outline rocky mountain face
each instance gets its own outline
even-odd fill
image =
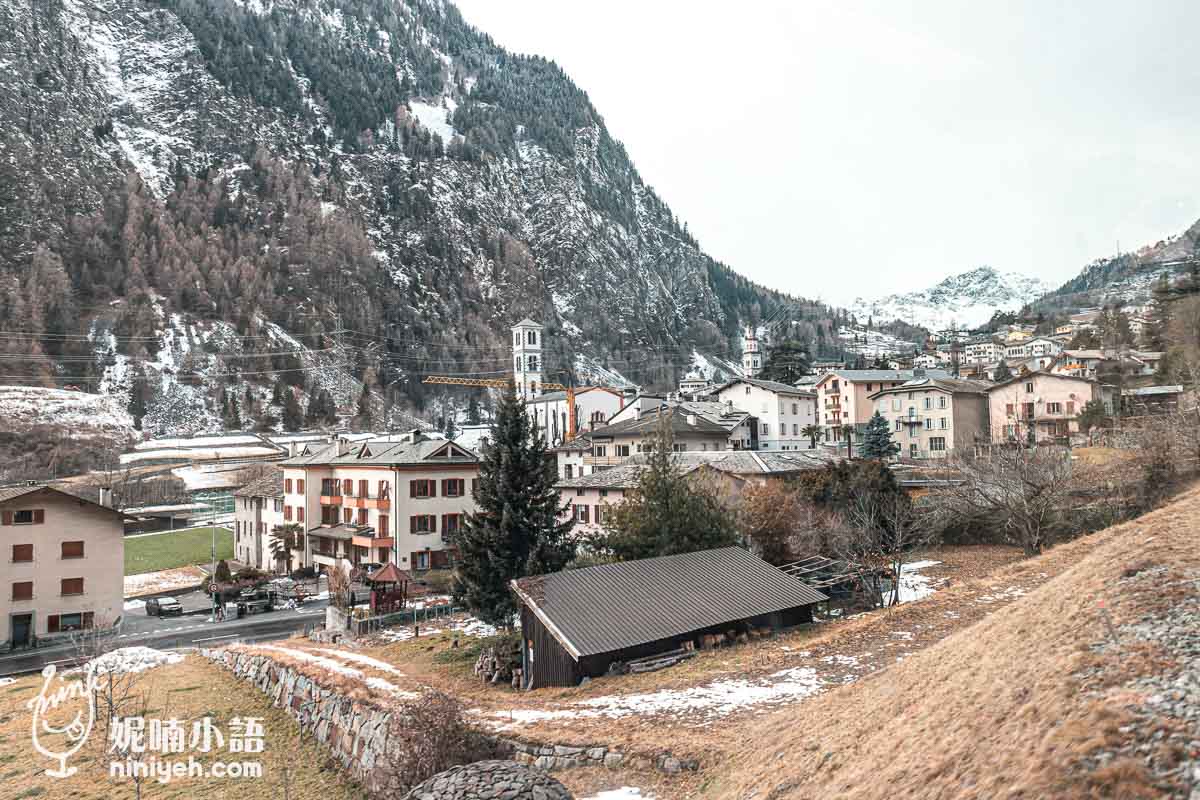
[[[551,337],[547,379],[672,384],[692,363],[692,349],[738,360],[740,326],[787,306],[792,336],[820,348],[837,340],[831,309],[759,287],[709,257],[639,174],[586,96],[552,61],[506,53],[441,0],[0,0],[0,345],[0,381],[115,393],[156,430],[173,431],[294,423],[297,412],[333,419],[325,391],[340,413],[378,418],[392,409],[425,410],[436,400],[419,381],[428,373],[502,375],[510,369],[507,326],[522,315],[542,319]]]
[[[1079,275],[1048,294],[1035,304],[1034,309],[1043,313],[1118,303],[1125,304],[1144,304],[1150,300],[1155,286],[1165,278],[1169,281],[1182,274],[1193,270],[1200,256],[1200,220],[1181,233],[1140,248],[1135,252],[1122,254],[1114,258],[1098,259],[1085,266]]]
[[[892,295],[876,300],[856,299],[851,308],[859,323],[869,319],[876,323],[897,319],[931,330],[943,330],[955,325],[961,329],[974,328],[988,321],[996,311],[1016,311],[1047,292],[1051,288],[1039,279],[1013,272],[1001,273],[987,265],[946,278],[930,289]]]

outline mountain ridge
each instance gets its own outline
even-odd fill
[[[989,266],[981,266],[949,276],[928,289],[889,295],[874,301],[857,297],[849,308],[860,321],[869,318],[876,322],[899,319],[914,325],[935,331],[949,328],[953,325],[970,330],[986,323],[996,311],[1015,312],[1051,289],[1038,278],[1015,272],[1001,272]]]

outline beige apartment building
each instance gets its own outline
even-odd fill
[[[466,514],[475,511],[473,493],[478,478],[479,460],[475,453],[447,440],[426,440],[416,431],[404,442],[368,441],[352,445],[344,441],[306,449],[283,463],[283,523],[300,523],[306,531],[306,564],[325,570],[332,568],[349,569],[361,564],[394,563],[402,569],[418,571],[450,567],[457,556],[452,541]]]
[[[124,544],[123,525],[125,516],[114,509],[46,486],[32,485],[0,489],[0,535],[3,539],[3,589],[0,593],[0,650],[38,645],[69,636],[72,631],[116,625],[123,613]]]
[[[1086,404],[1093,400],[1101,401],[1110,413],[1112,408],[1111,387],[1103,386],[1093,379],[1045,372],[1034,372],[994,384],[988,392],[991,439],[995,442],[1028,442],[1031,438],[1037,442],[1049,442],[1066,438],[1079,432],[1078,415]]]
[[[277,564],[272,554],[277,529],[285,524],[284,513],[283,470],[275,469],[268,474],[250,483],[234,492],[234,557],[236,561],[260,570],[269,571],[286,569],[286,562]],[[292,569],[303,566],[303,548],[293,555]]]
[[[894,441],[901,446],[899,457],[913,459],[933,459],[944,458],[957,449],[988,442],[989,408],[987,392],[991,384],[981,381],[945,378],[923,378],[885,389],[871,396],[877,410],[889,423]]]
[[[860,443],[862,427],[875,412],[875,404],[871,397],[878,392],[896,387],[917,378],[948,378],[949,374],[942,370],[836,370],[825,373],[815,385],[817,396],[817,410],[826,443],[843,445],[849,436],[852,443]]]

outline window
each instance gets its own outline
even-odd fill
[[[288,478],[284,482],[285,493],[292,494],[292,479]]]
[[[429,552],[419,552],[413,554],[413,565],[416,570],[427,570],[430,566],[430,556]]]
[[[62,596],[81,595],[84,593],[84,580],[81,576],[80,578],[67,578],[61,579],[60,586],[60,592]]]
[[[923,397],[923,403],[924,409],[928,410],[932,408],[932,398],[928,396]]]
[[[297,479],[297,493],[301,494],[305,493],[305,479]]]
[[[608,495],[608,490],[606,489],[599,489],[597,494],[601,497],[607,497]]]
[[[531,355],[527,357],[528,365],[528,371],[538,371],[538,357],[535,355]]]
[[[948,418],[944,417],[940,417],[940,423],[939,427],[943,430],[948,430]]]
[[[892,398],[892,411],[900,411],[902,408],[902,399],[897,396]]]
[[[924,426],[925,430],[933,430],[933,417],[926,417],[924,420]]]
[[[799,407],[797,403],[792,403],[791,410],[792,415],[799,415]]]
[[[567,479],[571,479],[573,476],[573,464],[564,464],[564,477]]]
[[[1034,393],[1034,382],[1026,382],[1025,385],[1025,393]]]
[[[945,451],[945,437],[931,437],[929,441],[929,447],[930,451],[939,452]]]
[[[285,521],[292,521],[292,506],[285,506],[284,509],[283,517]]]
[[[593,445],[593,457],[605,457],[607,452],[605,445]]]
[[[296,509],[296,521],[302,523],[305,521],[305,510],[304,506],[298,506]]]
[[[417,498],[429,498],[436,497],[437,493],[437,486],[435,480],[418,479],[410,481],[410,497]]]
[[[1014,415],[1014,404],[1008,403],[1005,407],[1006,416],[1011,417]]]
[[[604,506],[598,503],[595,507],[595,520],[596,524],[601,524],[604,511],[603,513]]]
[[[1046,404],[1046,412],[1050,414],[1058,414],[1062,413],[1062,404],[1058,402],[1051,402]]]
[[[33,544],[14,544],[12,547],[12,562],[16,563],[33,562]]]
[[[443,491],[443,496],[448,497],[462,497],[465,493],[465,479],[445,479],[442,481]]]
[[[902,427],[902,423],[898,418],[894,423],[894,430],[896,431],[900,431]]]
[[[534,331],[527,331],[527,343],[531,345],[537,345],[537,333]]]
[[[1033,419],[1035,412],[1035,404],[1031,402],[1023,404],[1024,408],[1024,417],[1027,419]]]
[[[361,479],[359,482],[359,486],[358,488],[359,492],[359,496],[364,498],[369,497],[369,482],[365,479]]]
[[[766,423],[761,423],[760,433],[764,436],[768,435],[769,431],[769,425]]]
[[[378,495],[379,499],[390,499],[390,481],[386,480],[380,480],[378,487]]]
[[[521,343],[520,331],[514,331],[514,345],[519,346]]]
[[[94,612],[84,612],[80,613],[48,615],[47,620],[47,633],[54,633],[67,632],[82,629],[92,629],[94,622]]]
[[[745,388],[745,394],[750,396],[751,392],[751,387],[752,386],[748,385]],[[836,389],[836,385],[834,388]]]
[[[4,510],[2,521],[4,525],[19,525],[42,524],[44,521],[44,510],[40,509],[22,509],[13,511]]]
[[[944,409],[947,407],[948,401],[947,397],[943,395],[944,396],[939,396],[938,401],[938,408]]]
[[[435,533],[437,529],[437,525],[436,516],[427,514],[425,515],[413,515],[410,519],[410,533],[416,534]]]
[[[344,508],[343,511],[343,524],[349,524],[352,522],[353,514],[353,510],[350,508]]]
[[[33,596],[33,584],[30,580],[26,582],[16,582],[12,584],[12,601],[31,600]]]
[[[687,449],[687,443],[673,443],[672,448],[673,452],[685,452]]]
[[[587,524],[589,521],[589,506],[581,504],[573,506],[575,521]]]
[[[799,427],[798,423],[794,423],[793,426],[792,435],[794,436],[798,436],[799,434]]]
[[[451,514],[444,514],[442,517],[442,531],[444,536],[448,536],[457,533],[461,528],[462,514],[453,513]]]
[[[324,525],[334,525],[338,524],[339,511],[337,507],[329,506],[321,506],[321,523]]]
[[[357,525],[364,526],[368,525],[368,510],[364,508],[358,510],[358,516]]]
[[[279,499],[275,499],[273,502],[274,511],[277,513],[281,513],[283,510],[283,502]]]
[[[583,496],[585,493],[585,489],[581,488],[577,488],[577,496]]]
[[[627,445],[616,445],[616,455],[619,457],[628,457],[630,454],[630,446],[626,444]]]
[[[352,479],[344,479],[342,482],[342,494],[346,496],[353,496],[353,491],[354,485]]]
[[[873,391],[873,384],[869,383],[868,383],[866,387],[866,390],[868,394],[872,393]]]
[[[83,558],[85,555],[85,548],[84,541],[63,541],[61,544],[61,559],[70,559]]]

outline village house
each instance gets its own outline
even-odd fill
[[[0,529],[4,542],[4,589],[0,597],[0,650],[42,645],[66,638],[73,631],[117,625],[123,613],[124,544],[123,514],[111,508],[111,492],[101,489],[99,504],[45,485],[32,484],[0,489]]]
[[[276,531],[285,524],[284,515],[283,469],[275,469],[234,492],[234,559],[245,565],[264,571],[286,568],[286,564],[276,564],[272,554]],[[296,553],[292,563],[293,569],[304,566],[302,549]]]
[[[644,414],[638,412],[635,417],[597,429],[590,434],[592,454],[584,456],[584,466],[601,469],[618,465],[631,456],[644,451],[651,446],[663,419],[673,433],[673,448],[676,452],[717,450],[727,450],[730,432],[723,426],[694,413],[688,413],[678,406],[666,406]]]
[[[949,374],[942,370],[914,370],[837,370],[824,374],[816,385],[819,420],[818,425],[822,426],[825,442],[841,446],[849,438],[852,445],[860,442],[862,428],[874,412],[875,407],[869,396],[885,389],[893,388],[916,378],[950,378]]]
[[[999,360],[1002,354],[1002,348],[990,336],[967,342],[964,346],[965,360],[969,362],[982,363],[993,363]]]
[[[944,458],[954,451],[988,440],[988,383],[973,380],[942,378],[925,378],[913,380],[871,395],[875,408],[888,421],[894,440],[901,448],[899,456],[911,459]]]
[[[816,392],[779,382],[752,378],[737,378],[720,387],[715,394],[719,401],[754,416],[757,422],[757,446],[743,440],[744,449],[778,450],[810,449],[812,445],[810,437],[801,432],[809,426],[818,424]]]
[[[1110,387],[1103,386],[1093,379],[1059,374],[1051,372],[1035,372],[998,383],[989,388],[988,393],[991,438],[993,442],[1049,442],[1063,439],[1079,432],[1078,415],[1089,401],[1097,400],[1103,403],[1107,412],[1111,414],[1113,400]]]
[[[1049,370],[1055,374],[1095,379],[1100,366],[1108,358],[1102,350],[1064,350],[1056,358]]]
[[[584,434],[550,449],[556,457],[557,467],[557,474],[560,479],[568,479],[582,476],[592,473],[593,467],[584,461],[592,452],[592,442],[590,436]]]
[[[452,538],[461,525],[464,514],[474,511],[473,490],[478,477],[478,455],[449,441],[427,439],[416,430],[403,442],[368,441],[354,446],[342,441],[304,451],[284,462],[284,523],[300,523],[306,531],[306,563],[324,571],[334,567],[348,569],[366,563],[394,563],[403,570],[420,571],[451,566],[456,556]]]

